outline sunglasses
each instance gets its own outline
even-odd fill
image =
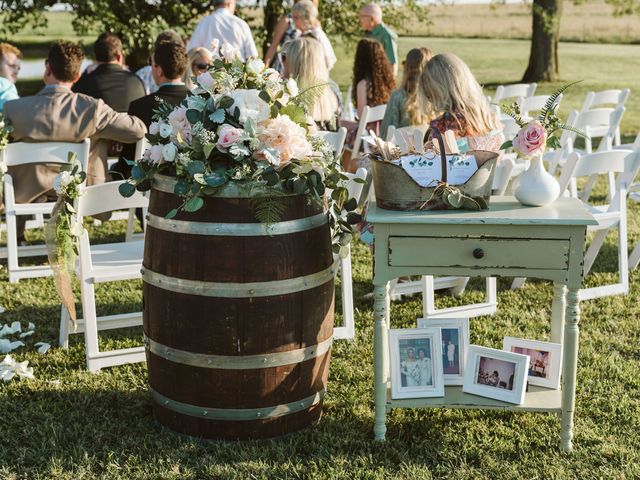
[[[209,65],[205,63],[196,63],[192,65],[194,66],[193,67],[198,69],[201,70],[205,70],[209,68]]]

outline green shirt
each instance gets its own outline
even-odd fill
[[[381,124],[380,133],[380,137],[384,140],[386,140],[389,125],[392,125],[398,128],[410,126],[410,123],[406,109],[405,103],[406,99],[406,92],[402,87],[392,92],[386,108],[384,117]]]
[[[397,34],[392,30],[383,24],[379,24],[371,31],[365,32],[365,37],[374,39],[381,43],[390,62],[393,65],[397,63]]]

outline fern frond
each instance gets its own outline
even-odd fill
[[[254,211],[254,214],[257,220],[267,225],[280,222],[287,208],[287,203],[284,194],[277,193],[274,191],[269,195],[254,197],[251,201],[251,205]]]
[[[320,84],[316,84],[305,88],[301,91],[292,99],[296,105],[305,107],[308,112],[313,106],[321,97],[325,87],[329,85],[328,83],[322,83]]]
[[[537,120],[541,122],[544,125],[549,114],[553,112],[555,104],[559,96],[566,90],[571,86],[582,81],[581,80],[566,84],[560,87],[555,91],[551,94],[537,118]]]
[[[567,130],[575,133],[585,138],[586,138],[586,133],[580,129],[573,127],[563,123],[558,123],[554,132],[558,130]]]
[[[519,107],[515,103],[511,105],[502,105],[501,108],[504,113],[514,119],[515,121],[522,129],[527,123],[520,115]]]

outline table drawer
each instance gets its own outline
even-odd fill
[[[496,268],[520,268],[562,270],[567,269],[570,245],[569,240],[561,239],[483,238],[414,237],[393,237],[389,238],[389,266],[455,267],[478,268],[489,267]]]

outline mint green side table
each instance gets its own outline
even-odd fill
[[[547,207],[530,207],[521,205],[512,197],[492,197],[489,210],[477,212],[461,211],[402,212],[380,209],[373,202],[365,218],[374,225],[375,239],[374,289],[374,338],[375,440],[385,441],[387,412],[394,408],[483,408],[522,411],[554,412],[561,416],[561,447],[568,452],[572,449],[580,311],[578,291],[582,284],[584,246],[587,226],[597,223],[576,198],[560,198]],[[390,326],[389,282],[397,277],[422,274],[436,275],[533,277],[552,280],[554,284],[551,326],[551,342],[563,343],[562,390],[551,390],[530,385],[523,405],[515,405],[464,393],[461,386],[446,386],[445,397],[391,400],[390,390],[388,330]]]

